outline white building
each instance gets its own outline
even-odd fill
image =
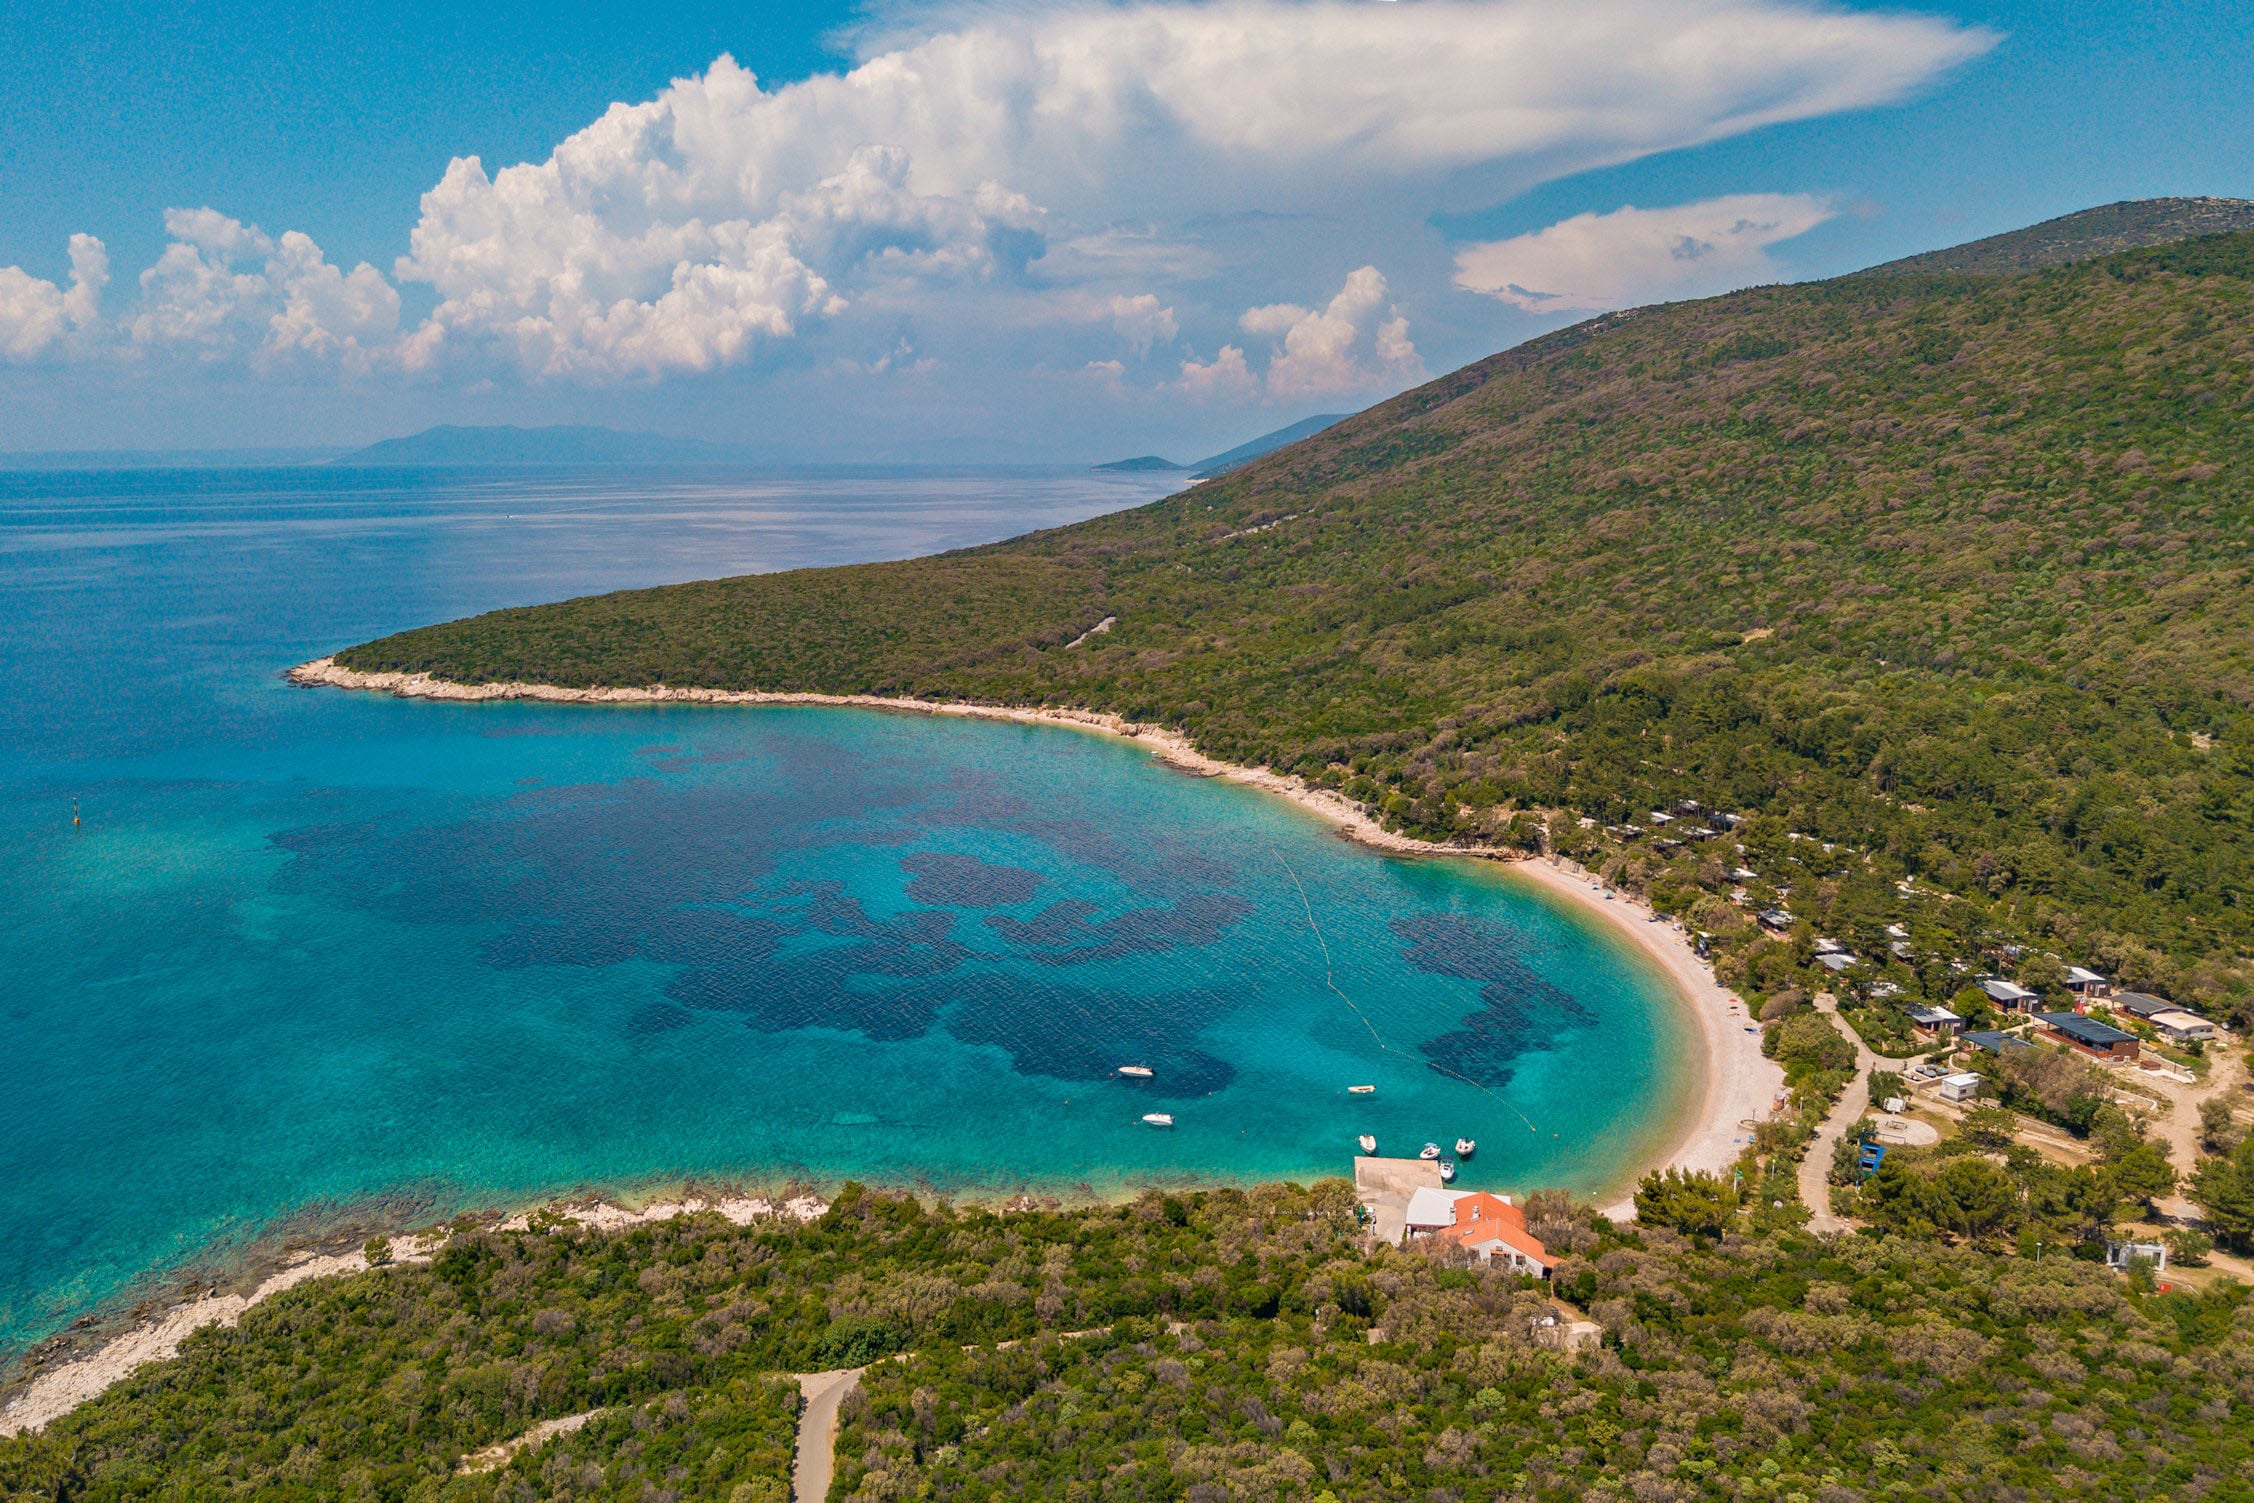
[[[1404,1220],[1405,1238],[1412,1240],[1455,1224],[1455,1205],[1460,1196],[1470,1193],[1427,1187],[1418,1187],[1410,1197]]]
[[[2146,1018],[2146,1022],[2171,1043],[2212,1040],[2216,1035],[2216,1026],[2206,1019],[2183,1010],[2169,1010],[2156,1013]]]
[[[1995,1005],[2006,1010],[2031,1010],[2032,1004],[2040,1000],[2037,993],[2016,983],[1994,978],[1980,980],[1979,986]]]
[[[2116,1242],[2107,1241],[2107,1266],[2125,1272],[2133,1262],[2141,1260],[2149,1263],[2155,1273],[2165,1271],[2168,1261],[2168,1250],[2164,1243],[2131,1241]]]

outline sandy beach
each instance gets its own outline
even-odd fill
[[[1691,1063],[1703,1071],[1667,1149],[1633,1171],[1630,1182],[1647,1169],[1673,1167],[1724,1172],[1735,1162],[1751,1122],[1767,1119],[1782,1081],[1782,1070],[1763,1056],[1753,1020],[1695,952],[1686,933],[1623,892],[1606,896],[1603,886],[1578,868],[1494,847],[1438,844],[1388,833],[1353,801],[1332,790],[1312,787],[1296,776],[1227,763],[1203,754],[1177,731],[1096,712],[941,702],[880,696],[732,691],[669,687],[577,689],[517,682],[465,685],[422,674],[356,672],[323,657],[290,670],[291,682],[456,702],[519,700],[579,704],[664,704],[840,706],[1062,726],[1133,740],[1171,767],[1193,775],[1220,778],[1281,797],[1325,820],[1353,841],[1394,854],[1495,860],[1508,863],[1514,876],[1534,884],[1611,928],[1639,949],[1668,979],[1702,1046]],[[1632,1215],[1632,1202],[1624,1198],[1606,1209],[1617,1220]]]
[[[1750,1123],[1768,1119],[1784,1083],[1782,1068],[1762,1055],[1759,1027],[1736,996],[1721,985],[1679,926],[1659,919],[1647,906],[1620,893],[1607,902],[1593,876],[1573,864],[1534,859],[1514,862],[1510,874],[1574,902],[1586,911],[1600,915],[1663,970],[1695,1025],[1703,1047],[1705,1075],[1684,1113],[1671,1150],[1636,1171],[1674,1167],[1726,1174],[1741,1154]],[[1633,1219],[1633,1198],[1625,1195],[1605,1212],[1615,1220]]]

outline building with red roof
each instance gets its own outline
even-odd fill
[[[1484,1262],[1503,1264],[1519,1272],[1547,1277],[1556,1261],[1529,1231],[1524,1212],[1505,1197],[1483,1192],[1468,1192],[1455,1196],[1452,1224],[1433,1230],[1429,1235],[1434,1242],[1448,1242],[1465,1249]]]

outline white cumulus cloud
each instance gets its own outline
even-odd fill
[[[92,328],[98,319],[100,297],[109,279],[108,257],[102,242],[89,234],[73,234],[68,242],[72,273],[67,287],[33,276],[18,267],[0,268],[0,358],[26,362],[43,355],[73,332]]]
[[[1191,359],[1183,361],[1176,388],[1198,401],[1246,401],[1258,396],[1260,388],[1258,379],[1251,371],[1242,348],[1232,345],[1223,345],[1212,362],[1201,363]]]
[[[941,286],[1016,274],[1041,250],[1040,211],[1022,195],[989,180],[956,192],[926,193],[911,184],[911,156],[892,144],[851,143],[835,169],[799,186],[781,163],[747,158],[728,134],[748,101],[765,98],[750,75],[724,57],[702,78],[679,82],[649,105],[616,107],[542,163],[513,166],[488,177],[476,158],[458,159],[424,200],[399,277],[434,285],[442,300],[412,345],[411,363],[430,364],[446,346],[500,347],[533,375],[608,378],[707,370],[745,360],[760,342],[791,339],[805,321],[832,317],[848,304],[832,279]]]
[[[361,372],[392,356],[401,312],[399,294],[374,267],[362,262],[348,273],[328,262],[312,238],[292,230],[277,239],[210,208],[168,210],[164,220],[172,241],[140,278],[140,309],[125,325],[126,338],[144,352],[188,355],[210,362],[243,355],[262,368],[305,357]]]
[[[1607,214],[1584,213],[1523,236],[1464,247],[1457,255],[1456,284],[1535,312],[1596,311],[1655,301],[1708,295],[1777,279],[1779,271],[1767,248],[1805,233],[1836,214],[1827,201],[1810,195],[1744,194],[1659,209],[1625,207]]]
[[[1113,326],[1139,356],[1146,355],[1154,345],[1172,343],[1178,335],[1178,324],[1173,310],[1163,304],[1155,294],[1144,293],[1131,296],[1115,296],[1109,301],[1108,309]]]
[[[1423,368],[1407,332],[1407,319],[1387,304],[1387,281],[1373,265],[1352,271],[1341,289],[1321,311],[1287,303],[1253,308],[1243,313],[1239,324],[1248,333],[1278,340],[1266,372],[1266,393],[1272,400],[1354,393],[1381,383],[1405,385],[1421,377]]]
[[[605,379],[704,370],[749,359],[760,344],[796,339],[882,288],[887,306],[943,307],[951,288],[1013,282],[1041,263],[1056,232],[1073,248],[1101,243],[1118,223],[1163,225],[1248,204],[1383,206],[1411,225],[1441,202],[1791,119],[1892,99],[1992,45],[1991,34],[1927,16],[1852,14],[1785,0],[1597,0],[1565,14],[1541,0],[1427,0],[1385,9],[1349,0],[1177,1],[961,11],[873,46],[853,69],[769,88],[727,56],[642,103],[616,105],[541,161],[487,172],[476,159],[458,159],[428,196],[397,276],[435,286],[440,307],[409,347],[412,364],[467,350],[497,350],[534,375]],[[1313,392],[1330,378],[1312,344],[1284,373]],[[1143,351],[1172,337],[1157,312],[1121,334]],[[1052,278],[1091,260],[1075,253],[1039,270]]]
[[[1490,205],[1539,181],[1753,129],[1897,100],[1996,44],[1993,32],[1907,11],[1848,11],[1814,0],[1510,0],[1067,0],[1046,7],[975,1],[911,14],[868,41],[852,66],[770,88],[726,55],[641,102],[615,104],[540,160],[489,167],[464,155],[429,190],[391,273],[332,264],[302,232],[271,235],[211,208],[171,211],[168,246],[140,276],[133,306],[105,320],[100,242],[74,238],[70,286],[0,267],[0,357],[170,355],[282,373],[320,365],[478,380],[506,370],[534,380],[627,383],[740,366],[835,330],[808,369],[911,337],[968,379],[1004,360],[1025,371],[1103,358],[1115,337],[1140,359],[1184,340],[1230,338],[1222,310],[1257,305],[1211,362],[1184,361],[1176,388],[1210,399],[1344,394],[1414,378],[1422,363],[1380,274],[1365,267],[1323,308],[1266,302],[1339,261],[1428,266],[1435,210]],[[1810,201],[1747,197],[1739,210],[1622,211],[1464,252],[1458,282],[1544,312],[1756,276]],[[399,283],[427,285],[436,306],[415,328],[401,329]]]

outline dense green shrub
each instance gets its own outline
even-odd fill
[[[1638,1224],[1667,1227],[1683,1233],[1718,1238],[1733,1226],[1735,1215],[1744,1197],[1730,1178],[1708,1172],[1673,1168],[1645,1175],[1634,1196]]]
[[[2203,1158],[2194,1169],[2188,1194],[2204,1211],[2208,1227],[2218,1241],[2239,1251],[2254,1251],[2254,1136],[2241,1143],[2231,1155]]]
[[[1360,1250],[1344,1184],[1145,1197],[1131,1205],[994,1216],[855,1191],[819,1223],[739,1228],[709,1216],[605,1235],[574,1228],[456,1235],[451,1278],[427,1263],[299,1286],[33,1436],[0,1443],[0,1494],[81,1500],[208,1498],[781,1503],[796,1395],[783,1377],[872,1325],[913,1332],[914,1357],[872,1364],[845,1410],[837,1497],[1398,1499],[1773,1496],[2224,1498],[2254,1460],[2254,1314],[2235,1285],[2210,1296],[2142,1292],[2090,1262],[1991,1256],[1913,1236],[1816,1240],[1794,1231],[1690,1240],[1662,1226],[1620,1231],[1544,1195],[1528,1207],[1560,1261],[1554,1288],[1595,1316],[1602,1344],[1567,1352],[1550,1294],[1532,1281],[1413,1252]],[[458,1470],[469,1453],[591,1409],[593,1419],[484,1473]],[[1992,1164],[1963,1154],[1936,1170],[1963,1207]]]

